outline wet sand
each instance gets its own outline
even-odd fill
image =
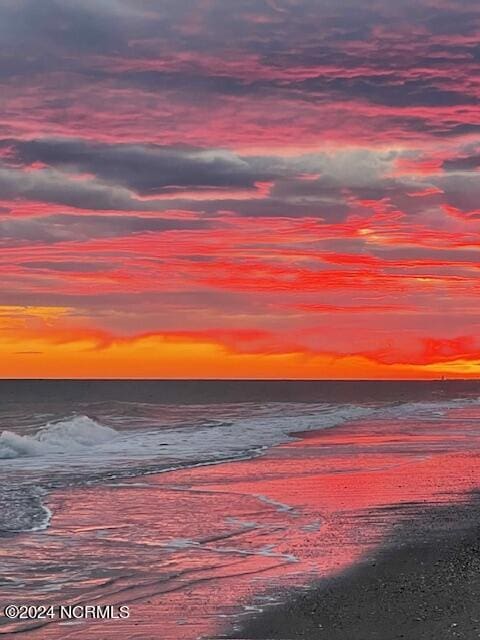
[[[475,496],[469,504],[428,509],[409,524],[399,527],[388,549],[367,558],[355,568],[319,584],[308,593],[293,595],[286,605],[271,608],[261,615],[250,620],[232,637],[250,639],[291,639],[298,638],[340,640],[438,640],[459,638],[471,640],[480,638],[480,501]]]
[[[45,640],[82,640],[86,637],[105,640],[193,640],[228,636],[237,625],[244,624],[240,637],[265,638],[389,639],[403,625],[404,638],[442,638],[436,627],[430,636],[418,632],[421,616],[439,601],[444,615],[439,625],[452,633],[443,637],[478,637],[454,635],[461,616],[447,607],[453,594],[467,592],[457,602],[476,606],[476,541],[477,505],[470,498],[480,479],[480,440],[477,406],[424,415],[419,412],[401,419],[380,417],[346,423],[334,429],[304,433],[295,440],[273,448],[253,459],[191,468],[134,478],[60,488],[48,494],[46,503],[53,514],[48,529],[2,540],[3,584],[0,591],[4,602],[18,602],[19,592],[28,604],[118,604],[132,607],[129,620],[82,621],[67,625],[55,620],[40,623],[0,620],[0,636]],[[424,556],[429,558],[423,577],[414,574]],[[398,588],[398,576],[404,573],[403,583]],[[315,583],[317,591],[304,589]],[[408,621],[417,626],[407,630]]]

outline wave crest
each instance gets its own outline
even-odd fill
[[[76,416],[70,419],[55,423],[49,423],[33,436],[21,436],[11,431],[3,431],[0,436],[0,459],[10,459],[22,457],[33,457],[54,454],[62,454],[77,453],[88,448],[109,442],[118,435],[114,429],[100,424],[87,416]]]

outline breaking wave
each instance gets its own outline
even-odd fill
[[[186,422],[170,424],[162,414],[156,424],[149,418],[140,421],[135,413],[107,418],[116,428],[101,423],[83,414],[49,422],[33,434],[17,433],[7,430],[0,433],[0,460],[9,480],[0,490],[2,509],[0,516],[0,534],[38,530],[48,527],[51,514],[43,499],[51,488],[130,477],[191,466],[197,466],[247,458],[257,455],[273,446],[290,441],[302,432],[330,428],[361,419],[408,419],[413,415],[424,421],[435,421],[450,410],[480,403],[479,397],[459,399],[375,405],[366,405],[317,403],[299,404],[288,403],[247,406],[236,413],[225,405],[218,405],[215,415],[208,415],[208,407],[199,406],[195,416],[189,408]],[[285,505],[271,502],[278,509],[288,509]]]
[[[77,416],[70,419],[47,425],[32,436],[22,436],[10,431],[3,431],[0,436],[0,459],[12,459],[22,457],[32,457],[56,454],[69,454],[81,452],[91,447],[112,441],[118,434],[114,429],[100,424],[86,416]]]

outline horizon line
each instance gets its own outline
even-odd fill
[[[447,378],[442,376],[433,378],[125,378],[121,377],[117,378],[52,378],[48,377],[44,378],[29,378],[25,377],[13,378],[6,378],[0,377],[0,382],[109,382],[220,382],[444,382],[480,382],[480,377],[453,377]]]

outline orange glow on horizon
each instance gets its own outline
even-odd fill
[[[45,330],[37,333],[24,332],[0,335],[0,378],[12,378],[145,379],[149,378],[208,379],[437,379],[441,376],[456,378],[474,378],[480,376],[480,358],[469,360],[462,358],[426,364],[387,363],[376,360],[374,356],[320,353],[288,350],[284,352],[241,351],[207,336],[185,336],[173,334],[148,334],[126,338],[111,337],[100,332],[84,330],[58,331]]]
[[[0,371],[2,377],[395,378],[478,377],[480,373],[479,299],[480,295],[480,190],[479,61],[472,53],[478,45],[479,3],[423,0],[411,3],[377,3],[372,10],[357,13],[353,29],[351,3],[270,0],[244,3],[231,0],[186,0],[170,11],[153,2],[63,2],[60,16],[54,3],[0,2],[0,21],[12,26],[11,45],[22,53],[5,58],[0,145]],[[38,4],[42,4],[42,19],[31,21]]]

